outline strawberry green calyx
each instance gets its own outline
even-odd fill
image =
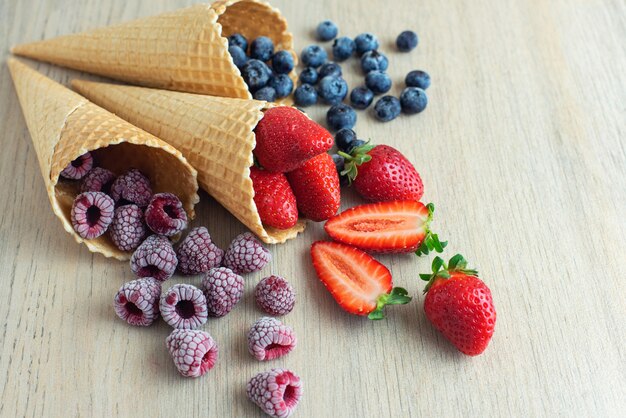
[[[427,293],[435,281],[439,279],[448,279],[451,277],[451,273],[460,273],[465,275],[478,277],[478,271],[476,270],[467,268],[467,262],[461,254],[455,254],[449,261],[447,265],[443,259],[438,256],[433,260],[432,267],[432,273],[420,274],[421,279],[428,282],[425,287],[424,293]]]
[[[416,256],[427,255],[430,251],[435,251],[441,254],[448,243],[447,241],[440,241],[438,234],[433,233],[429,228],[429,225],[432,220],[435,208],[434,203],[430,203],[426,205],[428,212],[428,217],[425,222],[426,234],[424,239],[420,245],[415,252]]]
[[[349,154],[339,150],[338,154],[344,157],[345,164],[344,169],[340,174],[347,177],[350,185],[357,176],[358,174],[358,166],[371,160],[371,156],[368,154],[376,145],[370,145],[369,141],[362,145],[353,148]]]
[[[394,287],[390,293],[380,295],[377,300],[377,305],[376,309],[369,314],[368,318],[372,320],[380,320],[384,318],[384,314],[383,310],[386,305],[401,305],[409,303],[413,299],[408,295],[408,291],[406,289],[399,287]]]

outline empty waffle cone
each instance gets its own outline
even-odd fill
[[[80,181],[73,181],[60,178],[60,172],[76,158],[87,152],[91,152],[95,165],[108,169],[119,175],[131,168],[139,169],[150,178],[154,192],[172,192],[180,198],[189,217],[194,218],[194,205],[198,202],[196,173],[179,151],[152,135],[132,125],[14,59],[9,59],[8,64],[28,128],[30,132],[53,211],[61,221],[64,227],[79,243],[84,242],[91,251],[122,260],[129,258],[130,254],[119,250],[112,242],[106,233],[95,239],[83,240],[73,229],[70,214],[74,198],[79,192]]]
[[[273,105],[266,102],[199,95],[138,87],[74,80],[71,86],[81,94],[133,124],[161,138],[181,151],[198,172],[198,183],[203,188],[262,240],[267,243],[282,243],[304,230],[305,222],[301,220],[291,229],[281,230],[263,225],[254,201],[254,191],[249,169],[253,164],[253,150],[256,144],[254,129],[263,116],[263,110]]]
[[[228,35],[240,33],[250,40],[262,35],[272,39],[276,48],[290,51],[295,59],[292,35],[287,30],[287,22],[278,11],[265,2],[257,0],[216,1],[213,5],[201,4],[172,12],[94,30],[16,46],[11,49],[14,54],[20,55],[91,73],[129,82],[137,85],[219,96],[251,99],[251,95],[228,51]],[[289,76],[296,82],[295,70]]]

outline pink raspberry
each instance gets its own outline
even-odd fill
[[[106,169],[99,167],[95,167],[91,169],[83,179],[81,185],[81,192],[93,191],[102,192],[109,194],[111,189],[111,187],[116,178],[114,174],[110,171]]]
[[[133,203],[141,207],[147,206],[152,195],[152,191],[149,179],[137,169],[132,169],[120,176],[114,181],[111,187],[111,197],[115,200],[116,204],[121,205]]]
[[[279,316],[287,314],[293,309],[295,302],[295,293],[291,285],[283,278],[279,276],[272,275],[263,279],[255,288],[255,298],[258,305],[267,313],[274,316]]]
[[[145,212],[145,219],[148,226],[151,230],[158,234],[168,236],[172,236],[186,228],[187,224],[187,216],[181,202],[178,197],[170,193],[161,193],[153,195]]]
[[[179,263],[178,268],[180,272],[186,275],[192,275],[204,273],[215,267],[219,266],[223,258],[224,252],[212,242],[208,230],[204,227],[198,227],[192,229],[187,236],[178,247],[177,254]]]
[[[117,293],[114,299],[114,305],[116,314],[131,325],[140,326],[150,326],[159,316],[159,298],[161,294],[161,286],[154,278],[144,278],[134,280],[123,285]]]
[[[256,238],[251,232],[246,232],[237,236],[231,243],[224,257],[223,264],[238,274],[248,273],[260,270],[271,261],[271,254]]]
[[[173,275],[177,265],[177,260],[175,252],[171,244],[167,238],[157,235],[151,235],[137,248],[131,257],[130,264],[132,272],[139,277],[152,277],[161,282],[166,280]]]
[[[176,284],[169,289],[166,293],[162,295],[160,302],[160,308],[161,314],[166,323],[177,329],[195,329],[207,322],[208,315],[206,298],[200,289],[188,284]]]
[[[203,375],[213,368],[217,360],[218,354],[218,346],[212,338],[207,332],[199,330],[186,330],[176,329],[166,338],[166,345],[180,374],[186,377],[199,377]]]
[[[303,386],[299,377],[289,370],[281,369],[272,369],[266,372],[260,373],[251,379],[247,385],[247,396],[267,414],[272,417],[279,418],[288,418],[294,411],[303,393]]]
[[[207,272],[202,281],[202,286],[207,302],[209,315],[215,317],[222,317],[229,313],[242,297],[244,292],[244,281],[242,277],[236,274],[230,269],[223,267],[212,268]]]
[[[269,317],[263,317],[256,321],[250,329],[247,336],[249,352],[256,359],[260,361],[269,361],[283,356],[289,353],[295,348],[297,341],[294,331],[289,327],[282,324],[279,320]]]
[[[86,192],[79,194],[75,199],[71,211],[71,221],[74,228],[78,235],[85,239],[94,239],[104,234],[111,223],[113,219],[115,209],[113,200],[107,195],[101,192]]]
[[[109,234],[114,244],[122,251],[128,251],[135,250],[141,244],[147,233],[143,218],[143,211],[137,205],[132,204],[119,207],[115,210],[113,220],[109,230]]]
[[[64,169],[61,171],[60,175],[65,178],[70,179],[77,180],[82,178],[92,169],[93,165],[93,158],[89,152],[87,152],[74,160]]]

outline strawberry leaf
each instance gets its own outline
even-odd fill
[[[399,287],[394,287],[390,293],[378,296],[376,309],[369,314],[368,318],[372,320],[379,320],[384,318],[384,307],[387,305],[400,305],[409,303],[413,299],[408,295],[408,291],[406,289]]]
[[[433,251],[440,253],[442,253],[448,242],[446,241],[441,242],[437,234],[432,233],[429,228],[429,225],[432,220],[435,208],[434,203],[430,203],[426,205],[428,212],[428,216],[425,222],[426,234],[424,239],[420,245],[415,252],[416,256],[426,255]]]
[[[358,147],[353,148],[349,154],[339,150],[338,154],[344,157],[344,170],[340,174],[347,177],[350,185],[358,175],[358,166],[371,160],[371,156],[367,153],[375,147],[375,145],[370,145],[369,141]]]
[[[467,269],[467,262],[461,254],[455,254],[449,261],[447,265],[441,257],[437,256],[432,263],[432,274],[420,274],[421,279],[428,282],[425,287],[424,293],[427,293],[437,279],[448,279],[451,277],[451,273],[461,273],[470,276],[477,276],[478,274],[477,270]]]

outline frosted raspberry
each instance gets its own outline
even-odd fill
[[[187,236],[178,247],[177,254],[179,263],[178,268],[180,272],[186,275],[191,275],[204,273],[214,267],[219,266],[223,258],[224,252],[212,242],[208,230],[204,227],[198,227],[192,229]]]
[[[176,284],[169,289],[166,293],[162,295],[160,302],[160,308],[161,314],[166,323],[177,329],[195,329],[207,322],[208,315],[206,298],[200,289],[188,284]]]
[[[105,233],[112,221],[115,209],[113,200],[107,195],[101,192],[86,192],[79,194],[75,199],[71,211],[71,221],[74,228],[78,235],[85,239],[91,239],[96,238]]]
[[[137,248],[131,257],[130,264],[132,272],[139,277],[152,277],[159,281],[164,281],[173,275],[177,265],[177,260],[175,252],[171,244],[167,238],[157,235],[151,235]]]
[[[260,373],[251,379],[247,385],[247,396],[267,414],[272,417],[279,418],[287,418],[293,413],[303,393],[303,386],[299,377],[292,372],[284,369],[272,369],[266,372]]]
[[[82,181],[81,186],[81,192],[94,191],[103,192],[109,195],[111,188],[112,184],[116,178],[114,174],[110,171],[106,169],[99,167],[95,167],[89,171]]]
[[[120,250],[125,251],[135,250],[141,243],[147,234],[147,230],[143,218],[143,211],[137,205],[131,204],[119,207],[115,210],[113,220],[109,229],[109,234],[113,242]]]
[[[152,195],[151,185],[149,179],[137,169],[132,169],[120,176],[114,181],[111,187],[111,196],[118,205],[133,203],[141,207],[147,206]]]
[[[168,236],[172,236],[186,228],[187,224],[187,216],[181,202],[178,197],[170,193],[161,193],[153,195],[145,212],[145,219],[148,226],[151,230],[158,234]]]
[[[295,293],[291,285],[283,278],[279,276],[272,275],[262,280],[255,288],[255,299],[260,308],[269,314],[275,316],[279,316],[287,314],[293,309],[295,302]]]
[[[65,178],[76,180],[83,178],[93,167],[93,158],[89,152],[87,152],[74,160],[64,169],[61,171],[60,175]]]
[[[209,315],[215,317],[222,317],[229,313],[241,298],[244,292],[244,281],[242,277],[236,274],[230,269],[223,267],[212,268],[207,272],[202,281],[202,286],[207,302]]]
[[[238,274],[248,273],[260,270],[271,261],[271,254],[256,238],[251,232],[246,232],[237,236],[231,243],[224,257],[223,264]]]
[[[180,374],[186,377],[199,377],[203,375],[213,368],[217,360],[218,354],[218,347],[216,343],[208,333],[200,330],[186,330],[176,329],[166,338],[166,345]]]
[[[161,294],[161,286],[157,281],[152,278],[143,278],[134,280],[123,285],[117,293],[114,299],[114,305],[116,314],[131,325],[140,326],[150,326],[159,316],[159,298]]]
[[[297,341],[294,331],[289,327],[282,324],[279,320],[269,317],[263,317],[256,321],[248,332],[247,336],[249,352],[259,361],[266,361],[275,359],[283,356],[289,353],[295,348]]]

